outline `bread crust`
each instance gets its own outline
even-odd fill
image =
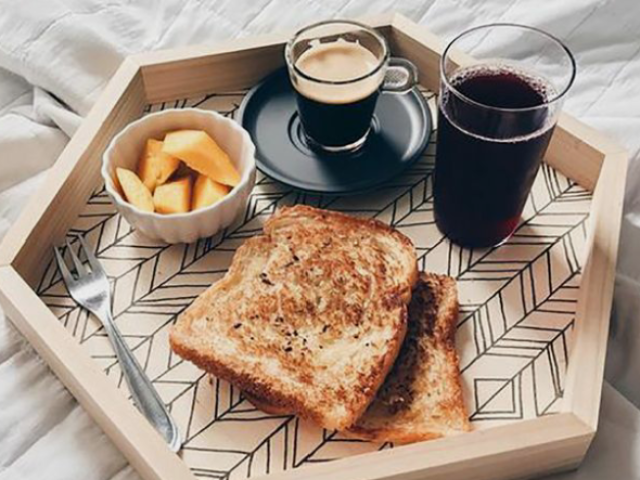
[[[271,415],[292,415],[292,411],[286,409],[273,403],[269,403],[265,400],[250,392],[244,391],[243,390],[242,394],[244,398],[252,404],[258,409],[262,411]]]
[[[344,429],[354,424],[366,409],[395,361],[405,336],[407,325],[407,305],[410,301],[412,288],[418,277],[417,262],[413,246],[409,239],[392,228],[377,220],[356,218],[341,213],[304,206],[283,207],[264,223],[264,234],[251,238],[238,248],[226,276],[201,295],[197,301],[182,314],[170,334],[170,345],[175,353],[206,371],[230,382],[251,396],[263,399],[264,403],[276,406],[280,412],[292,412],[328,428]],[[258,374],[224,358],[209,348],[204,348],[198,338],[198,332],[192,329],[192,323],[210,317],[215,321],[216,313],[212,311],[211,300],[236,287],[242,280],[253,260],[263,252],[294,241],[288,237],[290,228],[299,228],[300,222],[307,222],[311,225],[328,225],[343,233],[343,239],[364,232],[372,238],[380,238],[394,246],[396,253],[407,264],[402,266],[402,278],[376,300],[382,303],[386,311],[395,312],[392,336],[387,336],[382,355],[374,360],[368,360],[371,367],[366,375],[360,375],[356,384],[349,387],[354,390],[346,391],[347,400],[338,397],[324,399],[326,405],[337,402],[344,402],[344,408],[340,417],[320,405],[310,405],[302,391],[289,391],[276,387],[269,376]],[[314,371],[306,372],[305,381],[313,381]],[[257,305],[256,309],[269,309],[264,305]],[[293,235],[301,233],[294,231]]]
[[[297,414],[301,417],[315,422],[328,428],[344,429],[352,424],[343,425],[333,425],[323,416],[308,408],[294,396],[283,394],[273,389],[269,383],[265,383],[262,379],[253,377],[243,373],[239,373],[196,349],[192,349],[170,336],[170,344],[173,351],[181,357],[190,361],[203,370],[227,381],[241,389],[246,398],[257,407],[267,413],[279,415]],[[369,401],[353,412],[354,421],[358,419],[366,409],[391,368],[399,351],[406,332],[406,319],[393,340],[393,344],[388,353],[384,358],[380,368],[381,375],[371,387],[374,392]]]

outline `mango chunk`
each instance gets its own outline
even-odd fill
[[[222,199],[231,189],[229,186],[219,183],[204,175],[199,174],[194,184],[192,202],[192,210],[195,210],[209,206]]]
[[[184,177],[179,179],[157,186],[153,196],[153,201],[156,212],[165,214],[180,213],[187,213],[190,209],[192,185],[189,177]]]
[[[191,168],[215,181],[232,187],[237,185],[240,180],[240,175],[228,156],[220,147],[206,132],[199,130],[178,130],[166,134],[162,150],[165,153],[178,158],[184,162]]]
[[[165,183],[173,173],[177,170],[181,163],[179,159],[163,152],[163,142],[155,139],[148,139],[138,165],[138,174],[140,178],[150,191],[153,192],[157,186]]]
[[[116,168],[116,176],[125,198],[131,204],[141,210],[147,212],[154,212],[154,202],[150,191],[133,171],[123,168]]]

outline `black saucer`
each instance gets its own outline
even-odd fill
[[[277,180],[297,189],[325,194],[351,194],[368,190],[400,173],[418,159],[428,142],[432,128],[431,115],[425,99],[416,88],[405,94],[383,92],[380,96],[375,110],[371,133],[365,145],[357,152],[350,154],[328,154],[312,150],[307,144],[297,112],[295,97],[286,69],[281,69],[268,77],[246,95],[238,112],[238,121],[250,134],[256,146],[257,167],[264,173]]]

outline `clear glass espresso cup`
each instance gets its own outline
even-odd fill
[[[456,243],[471,247],[485,247],[497,245],[509,238],[519,224],[522,212],[552,135],[566,94],[574,81],[576,70],[575,61],[569,49],[553,36],[534,28],[512,24],[495,24],[474,28],[461,34],[446,47],[441,60],[437,147],[434,189],[435,220],[440,230]]]
[[[296,94],[298,112],[306,138],[311,147],[333,153],[353,152],[363,146],[371,129],[373,114],[380,91],[407,92],[417,83],[417,68],[406,59],[392,58],[384,37],[370,27],[357,22],[336,20],[317,23],[300,30],[286,45],[285,56],[290,78]]]

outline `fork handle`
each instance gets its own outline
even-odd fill
[[[177,426],[150,380],[125,342],[112,317],[110,310],[106,308],[101,311],[92,312],[101,319],[116,354],[120,367],[128,386],[132,397],[137,407],[165,440],[172,451],[176,452],[180,449],[181,441]]]

